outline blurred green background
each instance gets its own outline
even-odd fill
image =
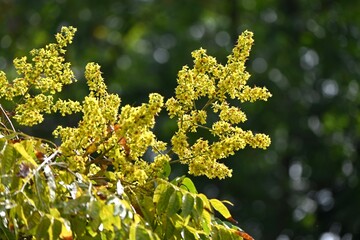
[[[124,103],[135,105],[147,100],[148,92],[158,92],[169,98],[174,93],[177,72],[184,65],[192,65],[190,51],[203,47],[220,61],[224,63],[238,36],[245,28],[255,33],[255,44],[247,64],[248,70],[252,75],[249,85],[267,86],[274,95],[269,101],[243,105],[249,119],[243,128],[269,134],[272,139],[272,146],[266,151],[247,149],[226,161],[234,170],[232,178],[221,181],[210,181],[201,177],[195,179],[200,190],[209,196],[232,201],[236,205],[231,209],[240,226],[257,239],[275,239],[280,240],[301,239],[342,240],[360,239],[360,213],[359,154],[360,116],[359,112],[360,50],[360,1],[310,0],[199,0],[144,0],[96,1],[42,0],[32,1],[0,0],[0,68],[10,76],[15,76],[11,61],[15,57],[27,55],[30,50],[54,41],[54,35],[64,24],[79,28],[74,42],[69,48],[68,57],[79,80],[74,87],[66,88],[66,96],[80,100],[87,92],[82,74],[86,63],[94,61],[100,64],[110,91],[120,94]],[[156,129],[160,138],[166,140],[174,129],[174,124],[160,116]],[[49,118],[31,134],[47,136],[58,119]],[[76,118],[63,119],[63,124],[76,124]],[[187,171],[179,168],[174,171],[181,175]]]

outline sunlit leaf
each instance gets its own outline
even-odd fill
[[[18,155],[16,150],[13,146],[12,144],[7,144],[4,149],[3,151],[3,155],[1,158],[1,164],[2,168],[1,171],[3,175],[9,173],[10,169],[12,169],[16,160],[17,160]]]
[[[155,190],[153,200],[156,205],[157,212],[161,214],[162,213],[166,210],[169,200],[171,196],[175,190],[173,187],[165,184],[159,184]]]
[[[28,217],[29,216],[25,215],[23,206],[24,205],[20,204],[16,206],[16,211],[20,220],[27,226],[28,226]]]
[[[201,223],[202,223],[201,225],[206,235],[209,235],[211,230],[211,224],[212,226],[211,222],[212,216],[209,211],[204,211],[202,215]]]
[[[186,190],[192,193],[196,193],[194,194],[198,193],[194,184],[190,178],[185,177],[182,182],[181,184],[181,188]]]
[[[224,204],[224,203],[217,199],[210,199],[211,206],[225,218],[230,221],[232,222],[236,222],[231,215],[228,209]]]
[[[3,152],[5,149],[8,143],[7,142],[6,138],[4,138],[4,136],[0,134],[0,154],[3,154]]]
[[[114,207],[111,203],[110,205],[103,205],[99,213],[100,214],[100,218],[102,222],[104,229],[109,230],[113,228],[112,225],[115,221],[114,212]],[[120,222],[120,219],[119,220]]]
[[[37,167],[37,163],[36,162],[31,155],[27,152],[22,143],[21,141],[21,143],[17,143],[13,144],[13,145],[17,152],[19,152],[22,157],[27,161],[31,163],[33,166]],[[30,149],[29,151],[30,151],[34,149]]]
[[[202,200],[203,204],[203,208],[206,209],[206,210],[211,212],[211,206],[209,200],[204,194],[201,193],[197,195]]]
[[[222,200],[222,202],[228,204],[232,206],[233,206],[235,205],[231,202],[227,200]]]
[[[186,239],[193,240],[199,239],[198,235],[195,228],[194,230],[193,228],[189,226],[186,226],[182,229],[181,234],[182,239]]]
[[[144,219],[151,224],[153,223],[155,215],[154,217],[154,214],[155,209],[154,204],[152,198],[149,196],[142,196],[140,200],[139,205],[144,216]]]

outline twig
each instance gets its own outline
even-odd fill
[[[3,114],[6,118],[10,125],[13,131],[16,132],[16,131],[10,119],[7,115],[6,111],[4,109],[0,103],[0,108],[3,113]],[[18,136],[15,137],[18,139]]]

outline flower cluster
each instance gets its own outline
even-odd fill
[[[237,126],[247,120],[247,116],[238,105],[231,105],[229,99],[239,103],[260,100],[266,101],[271,95],[266,88],[250,87],[246,84],[250,76],[245,70],[245,62],[248,57],[253,41],[251,32],[246,31],[239,37],[238,42],[225,65],[218,63],[215,58],[208,55],[203,48],[193,52],[194,68],[184,67],[178,73],[178,85],[175,90],[175,97],[168,99],[165,104],[162,96],[155,93],[149,94],[149,101],[139,106],[121,105],[120,96],[108,92],[98,64],[89,62],[85,69],[85,76],[90,93],[81,102],[59,99],[54,95],[61,91],[63,86],[75,81],[74,75],[64,57],[65,47],[72,41],[76,28],[64,27],[56,36],[57,43],[50,44],[43,48],[31,51],[32,62],[28,63],[26,57],[14,60],[14,64],[20,77],[9,83],[4,72],[0,72],[0,97],[15,102],[16,98],[21,96],[21,102],[16,105],[14,118],[21,124],[30,126],[42,122],[44,113],[58,112],[63,115],[81,112],[83,117],[76,127],[68,127],[58,126],[53,133],[55,137],[61,138],[61,144],[58,149],[68,164],[69,169],[91,177],[104,176],[108,166],[112,165],[115,170],[114,175],[123,182],[143,185],[151,179],[158,177],[168,176],[167,170],[171,162],[178,162],[169,155],[175,152],[180,163],[189,165],[189,173],[195,175],[205,175],[210,178],[222,178],[231,176],[232,170],[218,161],[249,145],[254,148],[268,148],[271,139],[265,134],[254,134]],[[178,128],[171,140],[171,150],[167,155],[164,151],[169,150],[165,142],[158,141],[153,131],[156,117],[165,106],[168,111],[169,117],[177,119]],[[214,136],[211,140],[201,138],[190,141],[189,133],[197,132],[200,127]],[[151,159],[144,159],[147,154]],[[214,122],[208,119],[217,119]]]
[[[43,113],[49,113],[59,111],[63,114],[68,114],[80,111],[80,104],[69,100],[63,100],[59,99],[55,101],[54,94],[61,91],[63,86],[71,83],[75,81],[74,74],[70,67],[70,63],[65,62],[64,54],[66,53],[65,47],[72,42],[76,29],[72,27],[63,27],[60,33],[56,34],[57,43],[49,44],[44,48],[32,50],[30,53],[32,57],[32,62],[28,62],[26,57],[18,58],[14,60],[14,66],[20,76],[9,83],[4,72],[0,71],[0,99],[4,98],[8,100],[13,101],[15,97],[22,97],[22,102],[16,105],[15,114],[15,119],[21,124],[31,126],[43,122]]]
[[[237,151],[244,148],[248,145],[254,148],[267,148],[270,144],[270,138],[264,134],[254,134],[250,131],[245,131],[237,125],[247,120],[246,114],[237,106],[231,106],[228,99],[236,99],[240,102],[262,100],[266,101],[271,95],[266,88],[250,87],[246,84],[251,74],[245,71],[245,63],[249,55],[253,41],[251,32],[245,31],[239,38],[237,44],[228,58],[227,64],[225,66],[217,62],[215,58],[207,55],[204,49],[197,50],[192,53],[194,60],[194,65],[193,70],[186,66],[178,73],[178,85],[175,92],[175,97],[171,98],[165,103],[170,117],[176,117],[178,122],[178,130],[174,135],[171,141],[173,146],[173,152],[177,154],[181,163],[189,165],[189,173],[195,175],[205,175],[210,178],[216,177],[221,178],[231,176],[232,170],[228,169],[223,163],[219,163],[218,160],[232,155]],[[189,144],[189,132],[196,132],[198,128],[202,128],[207,129],[210,133],[216,137],[215,141],[210,142],[201,138],[196,140],[194,144]],[[207,120],[208,114],[217,114],[219,120],[211,124]]]
[[[115,167],[117,177],[125,181],[135,183],[144,184],[149,177],[149,172],[154,172],[149,165],[143,158],[146,151],[150,146],[159,152],[167,147],[161,142],[156,140],[155,134],[151,131],[155,123],[155,117],[160,111],[163,106],[163,97],[158,94],[150,94],[149,98],[149,102],[136,107],[128,105],[122,106],[119,114],[121,100],[119,96],[115,94],[109,94],[101,74],[99,65],[94,63],[90,63],[86,66],[85,75],[90,92],[83,102],[82,107],[83,118],[75,128],[59,126],[54,132],[54,135],[62,138],[62,143],[60,147],[61,153],[67,156],[73,169],[86,173],[90,169],[96,169],[93,164],[105,165],[110,164]],[[98,156],[90,157],[94,154]]]

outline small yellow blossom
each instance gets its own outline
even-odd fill
[[[89,63],[86,65],[85,72],[85,77],[87,80],[87,84],[89,88],[90,91],[97,97],[103,96],[106,94],[106,90],[107,88],[101,75],[100,68],[100,66],[98,64],[94,63]]]
[[[171,159],[169,155],[163,154],[158,154],[154,159],[154,160],[150,165],[150,169],[151,173],[152,173],[156,176],[162,176],[165,170],[165,166],[169,163]]]
[[[272,96],[265,87],[262,88],[258,87],[250,88],[249,86],[245,86],[241,93],[239,94],[239,98],[241,101],[242,102],[248,101],[253,102],[259,99],[262,100],[267,101],[268,98]]]

